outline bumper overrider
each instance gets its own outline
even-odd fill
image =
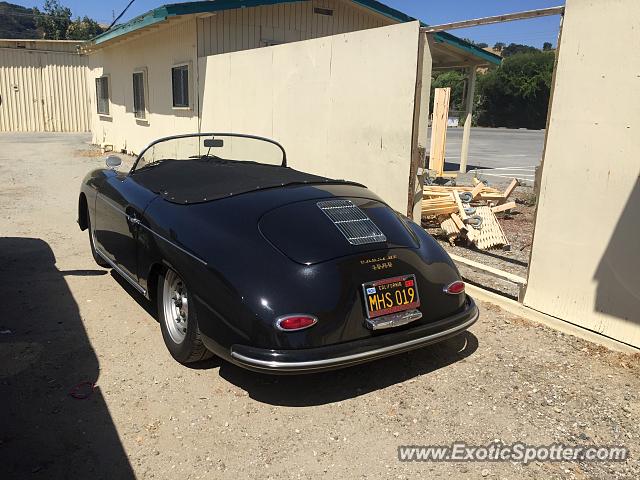
[[[479,312],[475,302],[468,296],[463,310],[447,318],[425,325],[393,333],[388,333],[370,338],[322,347],[293,350],[281,350],[263,349],[237,344],[231,347],[230,355],[232,361],[246,368],[257,371],[276,373],[307,373],[344,367],[373,360],[423,347],[452,337],[466,330],[478,320]]]

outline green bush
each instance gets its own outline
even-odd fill
[[[490,70],[478,77],[477,102],[477,124],[481,126],[498,127],[540,129],[545,127],[555,58],[555,53],[551,51],[537,51],[528,53],[519,53],[504,59],[501,66]]]
[[[437,72],[432,76],[431,89],[431,98],[430,111],[433,112],[433,107],[434,89],[451,87],[450,110],[464,110],[463,101],[465,79],[465,75],[463,72],[456,70],[449,70],[451,71]]]
[[[540,129],[545,127],[555,58],[555,51],[541,51],[528,46],[531,50],[521,53],[515,53],[505,58],[500,66],[491,68],[484,73],[478,73],[474,103],[474,124],[479,126]],[[433,92],[434,88],[451,87],[450,110],[464,111],[464,89],[466,74],[460,70],[437,72],[432,76],[430,111],[433,111]]]

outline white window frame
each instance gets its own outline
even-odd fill
[[[149,100],[148,77],[148,71],[147,67],[138,67],[133,70],[131,79],[132,77],[133,109],[134,117],[137,122],[148,124],[149,122]],[[140,118],[135,116],[135,92],[133,89],[133,74],[141,73],[143,75],[144,103],[145,107],[144,112],[144,118]]]
[[[111,83],[110,74],[101,74],[103,75],[97,76],[95,80],[102,79],[106,79],[107,83],[108,97],[107,101],[108,109],[108,113],[102,113],[98,111],[99,105],[97,88],[96,89],[96,111],[99,117],[110,118],[112,117],[112,104],[111,100],[112,96],[112,88]],[[94,82],[96,86],[97,87],[97,83],[98,82]]]
[[[174,110],[193,110],[193,98],[194,94],[193,89],[193,70],[191,61],[182,61],[184,62],[175,63],[171,66],[170,75],[171,97],[171,108]],[[173,106],[173,69],[179,67],[183,67],[185,66],[187,67],[188,75],[188,106]]]

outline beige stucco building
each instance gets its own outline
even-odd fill
[[[139,153],[152,140],[169,135],[194,132],[228,132],[258,134],[280,141],[287,150],[290,166],[312,173],[355,180],[368,185],[399,211],[419,213],[407,191],[416,184],[411,162],[416,159],[418,142],[426,139],[431,63],[464,67],[501,62],[500,58],[445,32],[426,38],[417,20],[373,0],[241,0],[195,2],[162,6],[95,38],[84,50],[88,53],[93,142],[109,150]]]
[[[197,60],[211,56],[267,47],[414,21],[405,14],[376,2],[367,0],[311,0],[301,1],[281,0],[195,2],[159,7],[96,38],[88,48],[92,102],[92,129],[94,142],[121,151],[137,152],[152,139],[171,134],[198,131],[201,124],[202,98],[199,91],[205,79]],[[444,32],[434,37],[434,61],[449,65],[460,65],[498,63],[500,58]],[[100,87],[108,97],[108,106],[103,105],[99,112],[95,82],[99,78]],[[262,76],[257,67],[250,75]],[[137,73],[137,87],[133,86],[133,76]],[[251,105],[238,105],[238,108],[251,108]],[[352,79],[357,82],[365,81],[363,77]],[[369,55],[366,48],[359,55]],[[134,101],[134,88],[139,98]]]

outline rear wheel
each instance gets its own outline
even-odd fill
[[[106,268],[111,267],[101,256],[97,254],[94,243],[94,233],[91,224],[90,216],[88,212],[86,214],[87,228],[88,232],[91,251],[93,257],[95,262],[101,267]]]
[[[199,361],[211,357],[212,353],[208,351],[201,341],[196,312],[192,302],[190,303],[189,291],[185,282],[175,271],[168,269],[158,277],[157,288],[158,313],[164,342],[172,356],[180,363],[189,363]]]

